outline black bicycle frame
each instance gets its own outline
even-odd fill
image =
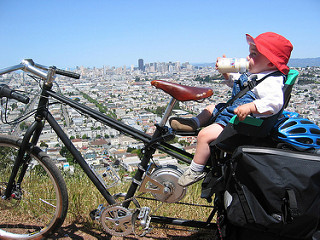
[[[151,137],[147,134],[121,122],[105,115],[84,105],[58,94],[51,90],[44,90],[46,94],[54,99],[56,99],[60,102],[70,106],[98,121],[123,133],[131,136],[136,139],[143,141],[145,144],[144,154],[140,164],[138,165],[138,169],[134,177],[129,189],[126,194],[125,199],[131,199],[134,195],[141,182],[143,175],[146,171],[151,158],[156,149],[160,150],[190,165],[193,155],[163,141],[168,131],[166,127],[157,126],[156,130]],[[105,188],[99,179],[86,162],[79,151],[75,147],[51,114],[47,108],[43,111],[45,118],[67,148],[72,154],[81,167],[110,205],[116,203],[114,198]],[[210,223],[217,208],[214,208],[211,213],[206,222],[200,221],[180,219],[158,216],[152,216],[152,222],[184,226],[195,227],[209,228],[213,229],[216,228],[216,223]],[[124,207],[128,207],[131,201],[125,201],[123,204]]]
[[[14,179],[17,174],[19,168],[26,160],[22,160],[26,150],[29,146],[30,138],[32,144],[36,145],[44,125],[43,120],[46,120],[66,147],[71,153],[75,159],[109,204],[114,204],[115,200],[100,181],[96,174],[86,162],[80,152],[76,148],[49,111],[47,105],[48,101],[48,97],[58,100],[60,103],[65,104],[98,121],[121,132],[145,143],[147,147],[144,150],[144,155],[138,168],[137,172],[126,196],[126,199],[133,197],[145,171],[156,148],[184,162],[189,163],[192,155],[182,150],[164,142],[162,138],[166,131],[165,127],[158,127],[152,137],[147,134],[121,122],[105,115],[96,110],[72,100],[51,90],[51,86],[47,87],[44,87],[42,91],[35,122],[31,125],[24,136],[21,147],[18,154],[16,166],[12,174],[12,178],[8,185],[12,187]],[[8,196],[12,189],[12,188],[8,187],[7,190]],[[124,203],[124,205],[129,205],[129,201]],[[19,178],[23,178],[23,171]]]

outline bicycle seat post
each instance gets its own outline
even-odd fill
[[[159,124],[160,127],[164,127],[172,111],[174,106],[177,101],[174,97],[172,97],[168,105],[167,106],[167,107],[163,116]]]

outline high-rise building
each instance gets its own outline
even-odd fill
[[[139,59],[138,62],[138,69],[142,71],[144,71],[144,63],[143,59]]]

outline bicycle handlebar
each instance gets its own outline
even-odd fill
[[[0,69],[0,75],[8,73],[19,70],[30,72],[46,80],[48,78],[49,74],[49,69],[52,69],[54,73],[68,77],[78,79],[80,78],[80,74],[56,68],[55,66],[49,67],[44,66],[36,63],[31,59],[24,59],[21,63],[21,64],[10,67],[4,69]],[[11,89],[5,84],[0,84],[0,98],[5,97],[9,98],[10,99],[14,99],[25,104],[29,103],[30,99],[29,97],[23,95],[16,91]],[[48,72],[40,71],[44,70]]]
[[[23,95],[16,91],[11,89],[5,84],[0,84],[0,98],[5,97],[9,98],[10,99],[14,99],[25,104],[29,103],[30,99],[29,97]]]
[[[73,78],[78,79],[80,78],[80,74],[65,70],[60,69],[54,66],[50,67],[55,69],[55,73],[61,75],[68,77],[69,77]],[[31,59],[25,59],[24,61],[38,68],[48,71],[49,67],[44,66],[36,63]]]
[[[56,68],[56,73],[64,76],[73,78],[78,79],[80,78],[80,74],[64,70]]]
[[[10,67],[4,69],[0,69],[0,75],[8,73],[19,70],[24,70],[22,71],[30,72],[42,78],[43,79],[47,79],[47,77],[48,73],[41,71],[42,70],[48,71],[50,67],[48,67],[36,63],[31,59],[24,59],[21,63],[21,64]],[[55,73],[61,75],[72,78],[79,79],[81,75],[70,71],[63,70],[52,66],[51,68],[55,68]]]

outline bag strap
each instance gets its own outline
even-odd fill
[[[255,221],[250,207],[249,206],[248,201],[246,197],[245,192],[243,188],[243,186],[237,178],[235,172],[235,167],[231,161],[230,165],[231,176],[235,182],[234,187],[239,198],[240,203],[245,215],[248,224],[249,223],[254,223]],[[228,185],[230,180],[230,178],[228,181]]]
[[[254,219],[252,212],[250,208],[242,185],[239,185],[241,184],[237,182],[235,188],[239,198],[241,206],[244,212],[247,222],[248,223],[253,223],[255,222]]]
[[[283,198],[284,204],[284,210],[283,208],[284,214],[284,222],[291,223],[295,217],[299,216],[300,214],[298,207],[297,201],[295,193],[293,189],[286,189],[286,194],[284,200]]]
[[[268,77],[273,76],[277,76],[283,73],[279,72],[281,71],[276,71],[269,74],[258,80],[256,75],[253,76],[252,79],[248,79],[248,80],[246,83],[246,87],[237,94],[232,98],[227,101],[223,107],[221,107],[213,119],[213,121],[215,121],[218,115],[226,108],[231,105],[234,101],[243,96],[249,91],[251,90]]]

